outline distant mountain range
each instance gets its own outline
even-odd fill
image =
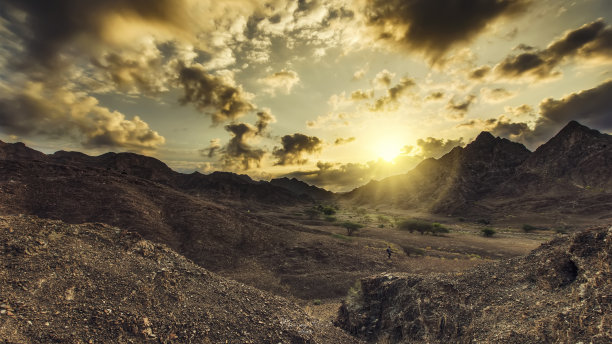
[[[378,181],[373,181],[344,195],[344,199],[360,204],[393,207],[405,209],[418,209],[432,213],[473,216],[527,212],[533,212],[551,215],[560,213],[573,214],[588,214],[599,217],[612,217],[612,136],[588,128],[572,120],[554,137],[531,153],[524,145],[483,132],[465,148],[457,147],[439,159],[428,159],[406,174],[394,176]]]

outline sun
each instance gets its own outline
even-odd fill
[[[381,140],[376,143],[375,148],[375,152],[377,156],[383,159],[388,162],[392,162],[401,152],[402,146],[400,142],[396,140],[388,139],[386,140]]]

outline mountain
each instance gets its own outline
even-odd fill
[[[2,255],[0,279],[0,338],[7,343],[142,343],[146,342],[165,343],[339,343],[343,344],[356,343],[355,339],[329,324],[310,317],[297,305],[285,299],[219,276],[195,264],[164,245],[145,240],[138,234],[108,225],[87,223],[78,225],[26,216],[0,216],[0,251]]]
[[[334,197],[334,193],[329,191],[306,183],[295,178],[288,179],[290,178],[282,177],[284,178],[271,179],[270,184],[284,188],[291,191],[297,195],[305,195],[313,199],[318,200],[332,200]]]
[[[7,143],[0,141],[0,159],[7,160],[27,159],[30,160],[39,160],[43,161],[47,160],[47,156],[45,154],[35,150],[31,149],[21,142],[18,142],[13,144]]]
[[[423,208],[429,211],[447,213],[471,206],[477,200],[494,189],[513,174],[517,166],[527,159],[530,153],[523,145],[500,138],[496,138],[487,132],[482,132],[475,140],[464,148],[456,147],[448,153],[439,159],[428,159],[419,164],[416,168],[404,175],[391,177],[378,181],[372,182],[345,195],[345,197],[357,202],[384,203],[405,208]]]
[[[461,214],[471,216],[486,216],[496,213],[506,215],[513,212],[525,212],[557,214],[567,211],[575,213],[590,213],[596,217],[612,213],[612,136],[600,133],[572,121],[555,136],[532,153],[522,145],[484,132],[464,148],[456,147],[439,159],[428,159],[406,174],[371,182],[344,195],[345,199],[362,204],[380,204],[407,209],[420,209],[424,211],[443,214]]]
[[[612,325],[610,317],[612,310],[612,277],[610,266],[612,259],[612,228],[595,228],[567,237],[562,237],[545,244],[526,256],[480,265],[471,270],[452,274],[432,274],[425,276],[409,274],[384,274],[362,279],[343,304],[337,322],[342,328],[371,343],[556,343],[609,343],[612,339]]]
[[[222,275],[277,294],[307,299],[322,299],[342,296],[357,278],[388,269],[382,256],[370,251],[364,253],[357,244],[331,239],[328,232],[314,229],[298,221],[277,216],[280,207],[295,207],[290,211],[299,220],[303,209],[312,208],[312,199],[307,196],[296,196],[293,192],[266,182],[257,182],[246,176],[222,172],[205,175],[195,173],[188,175],[177,173],[155,159],[127,153],[111,153],[96,157],[74,152],[61,152],[45,155],[20,145],[6,144],[0,147],[0,154],[9,158],[0,160],[0,215],[28,214],[73,224],[99,222],[136,232],[152,242],[162,243],[201,266]]]

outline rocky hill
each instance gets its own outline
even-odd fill
[[[464,148],[457,147],[439,159],[428,159],[406,174],[375,181],[344,195],[345,199],[364,204],[385,204],[406,209],[421,209],[427,212],[478,216],[485,214],[507,215],[510,210],[555,214],[566,211],[577,213],[589,212],[598,218],[612,212],[612,136],[600,133],[572,121],[554,137],[532,153],[522,145],[484,132]]]
[[[290,179],[285,177],[284,178],[271,179],[270,184],[285,188],[286,189],[291,191],[295,194],[300,195],[304,195],[316,200],[330,201],[334,199],[335,195],[333,192],[308,184],[295,178]]]
[[[298,196],[283,188],[266,183],[255,182],[248,177],[227,173],[180,175],[172,171],[155,159],[124,153],[91,157],[80,153],[68,152],[45,155],[18,144],[6,144],[0,148],[7,159],[0,160],[0,215],[27,214],[71,223],[100,222],[139,233],[146,239],[168,246],[206,269],[257,287],[283,295],[307,299],[341,297],[356,278],[387,269],[383,257],[373,252],[368,255],[355,251],[354,244],[331,239],[329,233],[312,229],[277,217],[277,204],[296,207],[295,213],[312,206],[311,199]]]
[[[337,322],[341,327],[370,342],[399,343],[474,343],[612,343],[612,228],[595,228],[572,236],[560,238],[543,245],[527,256],[479,266],[472,270],[462,273],[421,276],[406,274],[396,275],[384,274],[360,280],[359,288],[353,289],[340,311]]]
[[[0,338],[3,343],[281,343],[356,343],[355,339],[329,324],[309,317],[296,305],[282,298],[221,277],[202,268],[163,245],[153,243],[132,232],[101,224],[86,224],[76,225],[24,216],[0,216]]]

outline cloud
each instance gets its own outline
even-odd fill
[[[257,134],[261,136],[267,136],[267,128],[270,123],[275,123],[276,119],[274,115],[272,115],[271,111],[269,108],[265,108],[263,109],[257,113],[257,118],[258,118],[255,125],[257,129]]]
[[[244,92],[241,86],[236,86],[232,80],[223,76],[209,74],[200,65],[194,65],[189,67],[184,66],[180,69],[178,81],[184,90],[184,95],[180,100],[181,104],[193,103],[198,110],[210,114],[214,124],[218,124],[230,120],[236,119],[255,109],[255,107],[250,101],[252,95]]]
[[[481,99],[488,103],[497,103],[505,101],[510,99],[516,96],[519,93],[515,91],[510,91],[504,88],[496,88],[492,89],[488,88],[481,88],[480,91]]]
[[[543,50],[526,49],[522,48],[525,52],[518,55],[510,55],[493,68],[498,77],[509,79],[516,79],[526,77],[536,80],[542,80],[558,76],[561,72],[555,68],[571,57],[582,59],[600,59],[612,62],[612,28],[601,19],[599,20],[586,24],[577,29],[567,32],[559,39],[551,43]]]
[[[334,141],[334,145],[340,145],[347,144],[351,142],[355,141],[356,138],[354,137],[351,137],[347,138],[338,138]]]
[[[257,128],[247,123],[233,123],[225,126],[225,130],[229,132],[232,136],[226,146],[221,149],[222,157],[221,157],[223,166],[229,169],[248,170],[254,167],[260,167],[261,161],[266,153],[264,150],[253,147],[249,141],[251,141],[257,136],[258,130]]]
[[[421,157],[409,156],[398,156],[392,163],[381,159],[364,163],[345,163],[347,164],[324,162],[317,162],[316,169],[303,171],[296,171],[283,175],[290,178],[294,178],[331,190],[338,192],[342,192],[349,191],[357,187],[365,184],[372,180],[379,180],[383,178],[407,172],[423,160]]]
[[[356,90],[351,93],[350,98],[351,100],[356,101],[360,101],[369,99],[373,97],[373,90],[369,90],[365,91],[361,90]]]
[[[523,12],[531,1],[524,0],[473,0],[468,2],[462,1],[400,0],[370,0],[363,9],[367,24],[377,40],[386,42],[389,46],[399,48],[411,52],[420,52],[426,55],[431,62],[435,63],[451,49],[459,45],[470,42],[498,19],[511,17]]]
[[[210,143],[208,147],[200,150],[200,154],[209,158],[215,157],[218,153],[222,147],[219,138],[215,138],[210,140]]]
[[[391,85],[392,79],[397,75],[385,69],[384,69],[376,75],[372,82],[373,82],[374,86],[381,89],[385,89],[390,87]]]
[[[485,78],[490,72],[492,67],[485,65],[471,70],[468,76],[469,79],[474,80],[481,80]]]
[[[450,112],[446,114],[447,118],[455,120],[464,118],[470,107],[472,105],[476,98],[474,95],[468,95],[464,100],[458,103],[453,99],[449,100],[445,108]]]
[[[353,74],[353,76],[352,80],[355,81],[362,80],[366,73],[366,68],[362,68],[358,70]]]
[[[374,112],[390,111],[394,111],[398,108],[400,99],[410,94],[409,90],[417,84],[414,79],[403,77],[397,84],[387,90],[386,95],[381,97],[376,100],[374,104],[370,104],[369,109]]]
[[[283,69],[279,72],[274,73],[263,78],[258,80],[258,82],[266,86],[267,86],[266,92],[270,93],[271,95],[275,95],[276,91],[280,90],[287,94],[291,93],[292,88],[300,82],[300,79],[298,75],[295,71]]]
[[[306,163],[308,160],[301,157],[305,154],[310,154],[322,151],[321,150],[323,141],[318,138],[313,136],[307,136],[300,133],[296,133],[292,135],[286,135],[281,138],[282,147],[275,147],[272,155],[278,159],[275,163],[275,165],[288,165],[297,164],[301,165]]]
[[[443,99],[445,95],[444,92],[438,91],[437,91],[429,94],[425,99],[427,101],[439,101]]]
[[[58,0],[53,2],[25,0],[7,0],[6,4],[25,13],[25,21],[20,29],[25,40],[28,58],[42,65],[51,66],[58,62],[59,52],[73,42],[78,41],[83,37],[91,41],[114,43],[118,41],[128,42],[133,37],[130,30],[137,30],[139,26],[147,26],[149,31],[158,30],[185,31],[187,27],[192,22],[185,7],[187,2],[182,0],[160,0],[153,2],[134,0],[112,0],[108,1],[98,0],[84,1],[72,0]]]
[[[506,115],[484,121],[472,121],[459,125],[466,127],[482,127],[496,135],[505,137],[522,143],[533,149],[551,138],[571,120],[575,120],[587,126],[603,131],[612,131],[612,116],[609,115],[612,108],[612,79],[593,88],[570,94],[560,99],[547,98],[539,103],[539,115],[534,122],[516,121]],[[530,115],[533,110],[527,104],[519,107],[506,109],[510,116]]]
[[[424,139],[418,139],[416,143],[416,147],[412,146],[405,146],[403,150],[405,154],[410,154],[415,156],[419,156],[423,158],[438,158],[444,155],[457,146],[464,146],[463,138],[455,139],[439,139],[431,137],[428,137]]]
[[[10,134],[21,135],[34,135],[55,139],[59,138],[75,140],[79,140],[82,146],[88,148],[118,148],[141,152],[151,151],[156,149],[165,142],[165,138],[155,131],[149,128],[148,124],[136,116],[132,119],[127,119],[122,113],[100,106],[96,98],[73,92],[64,88],[55,89],[49,85],[38,82],[28,82],[25,88],[3,96],[0,100],[0,127]]]

